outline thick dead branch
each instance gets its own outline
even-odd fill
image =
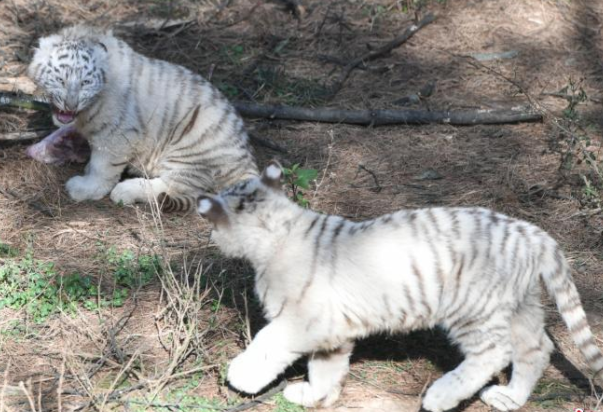
[[[22,142],[34,140],[41,138],[49,134],[52,131],[49,129],[43,129],[45,130],[24,131],[4,133],[0,133],[0,143],[5,142]]]
[[[25,94],[5,93],[0,93],[0,107],[8,107],[25,109],[43,111],[49,111],[50,109],[49,104],[38,99],[33,96]]]
[[[435,15],[431,14],[428,14],[417,23],[406,29],[403,34],[393,39],[389,42],[381,47],[370,51],[363,55],[356,58],[345,66],[339,78],[332,87],[330,95],[335,96],[339,91],[353,70],[362,64],[376,59],[390,52],[394,49],[400,46],[410,39],[417,32],[424,27],[435,21]]]
[[[441,124],[464,125],[489,124],[500,124],[526,122],[542,121],[542,114],[526,108],[492,109],[462,110],[452,111],[400,110],[351,110],[320,108],[305,108],[281,106],[258,105],[246,102],[236,102],[235,106],[243,116],[276,119],[282,119],[336,123],[343,123],[365,125],[411,124]]]
[[[307,108],[273,105],[259,105],[252,102],[233,102],[237,110],[245,117],[323,122],[332,123],[343,123],[365,125],[409,124],[441,124],[464,125],[489,124],[500,124],[542,121],[542,114],[529,108],[519,107],[514,107],[507,109],[484,109],[449,111],[403,110],[380,109],[374,110],[353,110],[322,108]],[[29,108],[35,110],[49,110],[49,105],[27,95],[18,96],[10,94],[0,93],[0,107],[4,105],[14,107]]]

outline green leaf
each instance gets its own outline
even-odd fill
[[[310,182],[316,179],[318,172],[316,169],[298,169],[296,173],[297,177],[294,182],[294,184],[300,187],[305,189],[309,189]]]

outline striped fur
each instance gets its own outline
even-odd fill
[[[228,374],[229,383],[242,391],[255,393],[271,382],[289,365],[304,354],[309,354],[309,382],[290,385],[284,393],[289,400],[308,406],[329,405],[337,399],[347,372],[354,339],[379,332],[404,332],[437,326],[443,327],[465,355],[465,361],[432,384],[423,400],[424,408],[433,412],[451,409],[483,388],[494,375],[512,363],[513,377],[507,386],[491,385],[481,391],[481,400],[500,410],[512,410],[523,406],[548,363],[553,346],[545,331],[540,278],[554,298],[571,335],[593,372],[602,373],[603,358],[589,327],[567,262],[557,243],[543,231],[532,224],[480,208],[436,208],[401,211],[363,222],[353,222],[338,216],[325,215],[301,208],[289,200],[274,184],[266,172],[261,179],[255,178],[238,184],[215,197],[201,199],[199,213],[217,224],[211,236],[225,254],[249,259],[256,271],[256,292],[262,302],[269,324],[259,332],[245,352],[232,361]]]
[[[148,201],[164,194],[161,199],[165,210],[194,209],[194,201],[199,194],[222,189],[237,181],[257,175],[257,170],[243,122],[233,107],[216,88],[200,76],[182,67],[140,55],[110,33],[83,26],[75,26],[41,39],[27,72],[48,96],[53,108],[53,119],[57,125],[73,123],[79,132],[89,140],[93,152],[85,174],[71,178],[66,185],[67,191],[75,201],[99,199],[110,193],[112,201],[128,204]],[[118,183],[125,168],[139,177]]]

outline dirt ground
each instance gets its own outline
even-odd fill
[[[306,0],[300,17],[277,1],[93,0],[13,0],[0,2],[0,79],[22,76],[37,38],[70,24],[85,22],[112,28],[141,53],[183,65],[211,79],[230,99],[310,107],[445,110],[497,108],[532,105],[546,113],[544,122],[464,127],[437,125],[371,127],[305,122],[245,119],[253,135],[278,145],[281,151],[254,143],[260,166],[272,158],[318,170],[318,179],[306,195],[314,209],[359,220],[403,208],[433,206],[484,206],[538,224],[562,244],[574,268],[574,276],[599,344],[603,348],[603,221],[600,192],[601,139],[603,91],[603,1],[503,0],[417,1]],[[46,166],[25,157],[25,144],[0,142],[0,264],[27,259],[53,263],[56,278],[76,274],[100,283],[105,295],[121,287],[112,277],[124,262],[107,258],[110,249],[139,257],[159,255],[169,268],[145,283],[129,284],[124,298],[90,309],[81,304],[37,320],[25,308],[3,307],[0,319],[0,372],[4,372],[4,392],[0,392],[0,411],[122,410],[127,411],[237,411],[239,402],[260,411],[294,412],[303,410],[287,403],[278,395],[255,405],[229,391],[224,383],[225,366],[262,324],[259,307],[251,294],[251,270],[245,263],[225,260],[208,241],[209,225],[194,215],[158,215],[149,207],[119,207],[106,200],[75,204],[62,189],[67,178],[83,171],[83,165]],[[330,411],[419,411],[419,397],[432,381],[458,364],[460,357],[441,332],[424,332],[407,335],[381,336],[362,341],[354,354],[350,377],[341,399]],[[560,350],[523,411],[603,410],[582,374],[584,365],[550,301],[546,303],[550,332]],[[428,11],[438,18],[393,52],[354,70],[335,97],[328,95],[344,64],[395,37]],[[0,133],[36,129],[48,119],[37,112],[1,109]],[[435,84],[432,94],[402,108],[399,100]],[[461,404],[459,411],[475,412],[490,410],[476,398]],[[570,112],[565,98],[582,91],[589,97]],[[305,370],[300,362],[286,374],[289,380],[303,379]]]

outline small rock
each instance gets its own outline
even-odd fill
[[[443,176],[439,173],[433,169],[427,169],[424,171],[414,179],[418,180],[436,180],[443,179]]]
[[[487,61],[505,59],[509,59],[513,58],[517,56],[519,52],[515,50],[505,52],[483,53],[474,53],[468,54],[472,57],[477,60],[482,62]]]

